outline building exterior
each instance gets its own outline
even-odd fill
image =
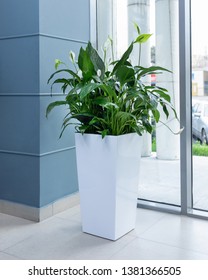
[[[204,70],[193,70],[192,73],[192,95],[195,96],[199,97],[208,96],[208,71]]]

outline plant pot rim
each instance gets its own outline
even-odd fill
[[[127,133],[119,135],[107,135],[102,139],[105,139],[107,137],[113,137],[111,138],[116,137],[114,138],[119,137],[123,137],[129,135],[138,135],[138,137],[141,137],[141,135],[137,134],[139,133],[133,132],[131,133]],[[91,134],[91,136],[93,135],[99,137],[103,138],[102,137],[102,136],[101,134],[91,133],[87,133],[75,132],[75,135],[90,136]]]

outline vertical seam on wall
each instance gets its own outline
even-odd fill
[[[38,87],[39,91],[38,93],[40,94],[40,1],[38,1],[38,70],[39,72],[38,77],[39,75],[38,83],[39,83]]]
[[[39,112],[38,116],[39,120],[39,129],[38,131],[39,135],[38,134],[39,141],[38,146],[39,151],[39,155],[40,155],[40,141],[41,143],[40,134],[40,126],[41,128],[40,119],[40,106],[41,108],[40,100],[40,79],[41,81],[40,72],[40,1],[42,0],[39,0],[38,3],[38,93],[39,97],[36,98],[39,98],[38,103],[39,104],[38,108]],[[38,195],[38,207],[40,207],[41,203],[41,196],[40,192],[41,180],[41,166],[40,168],[41,163],[41,159],[39,156],[38,164],[38,174],[39,178]],[[40,218],[40,212],[39,214],[39,220]]]
[[[96,8],[95,6],[96,12],[96,22],[95,20],[96,28],[96,39],[95,37],[96,41],[96,49],[98,49],[98,11],[97,0],[96,0],[95,4]]]

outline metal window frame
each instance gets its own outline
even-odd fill
[[[180,138],[181,158],[181,214],[186,215],[192,211],[193,202],[192,199],[193,182],[192,175],[192,136],[191,125],[192,121],[191,110],[191,40],[190,36],[191,32],[191,20],[190,16],[191,12],[191,0],[180,0],[179,3],[179,58],[180,62],[179,66],[180,84],[180,113],[181,125],[184,129],[183,133],[182,133]]]

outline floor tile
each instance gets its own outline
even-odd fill
[[[4,251],[5,252],[13,255],[23,259],[55,259],[59,256],[65,258],[65,252],[70,251],[70,246],[72,245],[72,241],[71,241],[73,237],[81,232],[81,227],[78,223],[70,221],[67,222],[63,220],[55,218],[57,219],[51,219],[51,221],[39,224],[33,234],[21,242],[11,247]]]
[[[144,232],[154,225],[164,217],[168,214],[157,211],[148,210],[139,208],[138,210],[137,208],[136,224],[136,228],[129,234],[137,236]]]
[[[16,217],[11,216],[9,215],[1,214],[0,217],[0,250],[2,251],[9,247],[22,241],[26,238],[31,235],[31,230],[36,223],[23,219]]]
[[[4,232],[8,232],[9,230],[13,230],[29,224],[31,224],[35,223],[28,220],[12,216],[0,213],[0,234]]]
[[[208,259],[208,255],[201,254],[194,252],[190,250],[186,250],[179,248],[171,246],[166,245],[159,243],[139,238],[137,238],[134,240],[124,248],[122,249],[111,257],[111,259],[123,260],[127,259],[131,260],[193,260],[197,259],[199,260]]]
[[[81,222],[81,219],[80,206],[76,206],[74,207],[69,209],[63,212],[56,215],[56,217],[63,219],[68,220],[74,221]]]
[[[80,207],[76,206],[39,223],[32,222],[22,219],[2,214],[0,214],[0,260],[3,259],[58,259],[62,260],[73,259],[79,260],[88,259],[102,260],[113,259],[176,259],[202,259],[208,259],[208,221],[143,209],[137,209],[136,229],[116,241],[111,241],[91,235],[82,232],[81,223]]]
[[[86,259],[97,260],[105,260],[110,259],[112,255],[113,255],[121,249],[128,245],[131,241],[135,239],[136,238],[128,234],[122,237],[118,240],[117,241],[113,241],[93,236],[88,234],[84,234],[84,235],[74,238],[73,243],[73,245],[70,258],[78,260]]]
[[[70,219],[75,215],[80,214],[80,205],[76,205],[78,206],[75,206],[71,208],[69,208],[69,209],[58,214],[55,216],[57,217],[65,219]]]
[[[148,230],[141,234],[140,237],[145,239],[180,248],[185,249],[192,250],[196,252],[208,255],[208,222],[204,220],[197,219],[183,216],[169,214],[169,215],[163,218]]]
[[[10,255],[2,252],[0,252],[0,260],[21,260],[21,259],[15,256]]]
[[[129,235],[127,235],[115,242],[87,234],[82,232],[80,224],[72,221],[67,222],[59,219],[56,225],[57,229],[51,226],[47,228],[40,227],[40,231],[36,231],[34,235],[10,248],[4,251],[6,252],[20,258],[27,259],[95,259],[109,259],[114,253],[118,251],[135,238]]]

